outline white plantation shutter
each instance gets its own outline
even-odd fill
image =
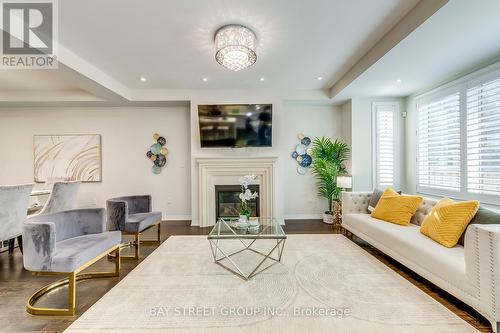
[[[399,107],[397,102],[378,102],[373,105],[375,120],[375,184],[377,188],[393,187],[399,189],[400,186],[399,167],[400,162],[399,157],[400,138],[399,131]]]
[[[418,114],[418,152],[417,159],[418,163],[417,167],[418,183],[418,188],[436,189],[459,192],[461,189],[461,139],[460,92],[456,92],[430,100],[417,106]]]
[[[500,77],[467,89],[467,124],[466,128],[467,134],[467,191],[471,193],[476,193],[484,195],[500,195]]]

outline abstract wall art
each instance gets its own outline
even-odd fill
[[[73,180],[79,180],[85,182],[100,182],[102,177],[101,172],[102,168],[101,163],[101,136],[97,134],[85,134],[81,135],[34,135],[34,182],[44,182],[51,178],[57,178]]]
[[[157,141],[151,146],[149,151],[147,151],[146,156],[153,162],[152,171],[154,174],[158,174],[161,172],[161,168],[166,165],[166,155],[168,154],[168,150],[165,146],[166,142],[165,138],[157,133],[153,133],[153,139]]]
[[[311,143],[311,139],[302,133],[298,133],[297,138],[301,141],[295,147],[294,151],[292,152],[291,156],[298,164],[297,171],[300,175],[304,175],[307,171],[307,167],[308,169],[312,163],[312,150],[309,146]]]

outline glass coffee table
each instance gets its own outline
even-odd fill
[[[247,228],[241,229],[236,226],[239,218],[219,218],[219,219],[207,237],[210,245],[215,263],[221,266],[246,280],[248,280],[257,274],[280,262],[285,243],[287,237],[281,226],[283,219],[269,218],[259,218],[259,228]],[[257,256],[261,256],[263,260],[258,260],[250,273],[245,273],[235,261],[232,257],[244,251],[249,251]],[[271,249],[267,252],[263,252],[255,249],[255,244],[257,240],[275,240],[272,244]],[[224,242],[230,240],[236,240],[240,243],[237,250],[229,253],[223,250],[221,246]],[[266,260],[273,261],[272,264],[259,271],[259,269]],[[230,265],[225,265],[226,260]]]

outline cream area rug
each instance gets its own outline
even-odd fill
[[[477,332],[474,328],[342,235],[289,235],[285,245],[281,263],[269,267],[249,281],[245,281],[224,268],[214,263],[209,244],[205,236],[175,236],[170,238],[148,257],[68,328],[66,332],[199,332],[421,332]],[[231,258],[243,269],[250,269],[260,258],[254,252],[244,251]],[[259,240],[253,245],[264,252],[277,244],[275,240]],[[237,241],[231,240],[220,244],[224,251],[235,251],[241,244]]]

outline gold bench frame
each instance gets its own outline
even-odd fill
[[[130,232],[122,231],[122,235],[134,235],[134,241],[123,242],[120,247],[125,248],[134,246],[134,256],[121,256],[122,260],[138,260],[140,253],[140,247],[139,249],[140,244],[149,245],[161,245],[161,220],[158,220],[140,232]],[[156,226],[157,228],[157,240],[140,240],[140,234]],[[109,257],[113,257],[113,255],[109,255]]]
[[[50,315],[73,316],[76,312],[76,282],[86,280],[97,278],[120,277],[120,245],[116,245],[102,253],[93,259],[89,261],[72,272],[46,272],[40,271],[31,273],[36,276],[56,276],[63,275],[67,276],[66,278],[56,281],[36,291],[28,300],[26,304],[26,311],[33,315]],[[34,305],[40,298],[54,290],[64,286],[68,284],[68,308],[64,309],[56,308],[51,308],[35,307]],[[79,273],[110,253],[114,254],[115,264],[115,272],[99,272]]]

